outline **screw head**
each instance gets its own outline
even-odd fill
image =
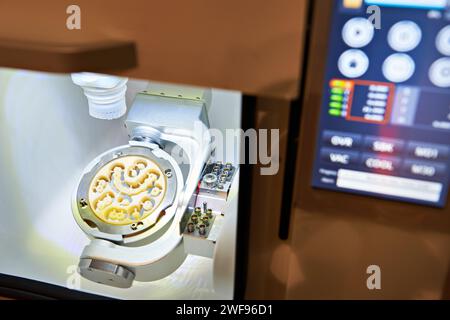
[[[164,172],[167,177],[170,178],[172,177],[172,170],[170,169],[166,169],[165,172]]]
[[[195,229],[195,227],[193,223],[189,223],[187,229],[187,230],[189,233],[193,233]]]
[[[139,222],[131,224],[130,227],[132,230],[136,230],[143,225],[143,222],[139,221]]]
[[[81,199],[80,199],[79,203],[82,209],[85,209],[88,205],[87,201],[83,198]]]

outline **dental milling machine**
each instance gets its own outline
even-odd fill
[[[146,282],[164,278],[176,270],[189,254],[213,258],[219,236],[222,232],[230,190],[237,187],[236,179],[237,169],[233,164],[214,160],[209,128],[208,111],[211,101],[211,90],[206,90],[168,85],[159,87],[155,86],[137,94],[124,123],[129,136],[129,144],[116,147],[101,154],[91,161],[84,170],[74,193],[72,201],[72,211],[77,224],[92,239],[82,252],[79,262],[79,271],[81,276],[95,282],[114,287],[127,288],[132,286],[134,280]],[[122,116],[127,111],[123,97],[126,90],[126,80],[107,81],[89,78],[90,74],[75,74],[71,76],[75,83],[82,86],[89,102],[90,113],[99,118],[110,119]]]

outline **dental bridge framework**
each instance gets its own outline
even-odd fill
[[[141,156],[125,156],[112,161],[99,170],[92,181],[89,192],[89,203],[95,214],[98,218],[108,223],[121,225],[139,222],[154,212],[156,207],[158,207],[164,197],[166,188],[166,178],[157,164],[149,159]],[[156,223],[158,219],[156,217],[153,222]]]
[[[130,138],[128,145],[120,146],[107,151],[95,158],[84,170],[73,197],[72,206],[73,215],[79,226],[92,239],[80,255],[79,272],[83,277],[101,284],[124,288],[130,287],[134,281],[154,281],[168,276],[182,264],[188,253],[212,258],[224,216],[223,212],[236,170],[230,163],[226,165],[226,177],[222,176],[218,184],[211,184],[211,166],[217,168],[225,165],[212,163],[209,159],[212,151],[207,110],[210,98],[210,91],[197,90],[188,94],[181,94],[172,86],[166,93],[157,87],[158,93],[146,91],[137,95],[125,122]],[[170,153],[175,148],[180,148],[187,162],[180,166]],[[203,203],[203,218],[201,214],[202,208],[196,207],[200,192],[204,195],[200,197],[208,200]],[[203,177],[207,175],[205,188],[199,188]],[[190,216],[202,218],[199,223]]]

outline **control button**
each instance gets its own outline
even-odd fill
[[[383,73],[386,79],[390,80],[389,81],[397,83],[406,81],[414,74],[415,68],[415,64],[411,57],[406,54],[397,53],[389,56],[384,62],[382,68]]]
[[[375,171],[380,171],[393,172],[398,170],[400,163],[400,158],[387,156],[382,156],[370,154],[364,154],[363,157],[363,165],[368,169]]]
[[[444,177],[446,173],[447,168],[445,164],[421,161],[416,161],[407,159],[409,160],[405,160],[404,167],[404,172],[415,176],[419,176],[431,178]]]
[[[442,183],[426,181],[419,179],[412,179],[394,176],[378,173],[370,173],[340,168],[338,172],[336,183],[337,187],[372,193],[377,193],[383,195],[410,199],[435,203],[438,203],[441,198],[441,195],[444,188]]]
[[[324,131],[323,136],[323,141],[328,145],[333,147],[350,148],[357,148],[361,146],[362,135],[357,134],[347,133],[343,132],[329,131]]]
[[[404,142],[402,140],[386,138],[379,137],[373,136],[369,136],[365,138],[365,146],[367,150],[373,152],[391,154],[398,153],[402,152],[404,146]]]
[[[374,27],[366,18],[356,17],[358,18],[353,18],[346,22],[343,28],[342,32],[342,36],[345,43],[349,46],[355,48],[360,48],[365,46],[370,43],[373,38],[374,34]]]
[[[349,78],[356,78],[362,76],[367,70],[369,66],[369,60],[367,56],[363,51],[355,49],[351,49],[342,53],[338,61],[338,67],[341,73],[345,76]]]
[[[439,87],[446,88],[450,87],[450,58],[441,58],[437,60],[431,65],[429,72],[429,77],[431,82],[435,85]]]
[[[442,29],[441,29],[436,38],[436,46],[439,52],[444,55],[450,56],[450,25],[447,25],[447,26]]]
[[[431,160],[445,160],[449,158],[449,149],[446,145],[434,144],[430,144],[419,142],[415,142],[413,141],[408,144],[408,155],[414,157],[422,159]]]
[[[417,47],[420,42],[422,37],[422,33],[420,27],[415,23],[411,21],[400,21],[392,26],[388,33],[388,42],[392,49],[401,52],[407,52],[412,50]]]
[[[345,165],[343,166],[357,164],[359,160],[359,154],[358,152],[350,151],[344,151],[337,149],[326,148],[322,148],[321,151],[321,157],[322,161],[338,165]]]

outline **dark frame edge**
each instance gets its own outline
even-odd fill
[[[304,98],[306,90],[306,78],[308,70],[308,64],[310,51],[312,24],[315,6],[315,2],[311,0],[308,4],[308,9],[303,52],[303,59],[298,92],[298,97],[290,103],[290,112],[289,117],[287,145],[289,146],[286,151],[286,159],[283,188],[282,201],[282,205],[280,210],[279,229],[278,235],[281,240],[287,240],[289,237],[290,221],[291,219],[293,195],[295,183],[295,176],[298,149],[299,145],[300,128],[302,108],[302,102]]]
[[[7,298],[33,300],[46,300],[65,299],[88,300],[111,300],[111,298],[70,289],[60,286],[48,283],[21,277],[3,274],[0,274],[0,296]]]
[[[236,248],[235,253],[235,269],[234,292],[234,300],[243,300],[245,297],[247,275],[249,241],[250,219],[251,209],[252,181],[252,167],[243,157],[249,152],[245,152],[245,154],[241,154],[240,176],[239,187],[238,211],[237,226]],[[255,127],[255,117],[257,97],[248,95],[242,95],[242,107],[241,130],[246,130]],[[240,149],[248,151],[248,145],[242,145]]]

